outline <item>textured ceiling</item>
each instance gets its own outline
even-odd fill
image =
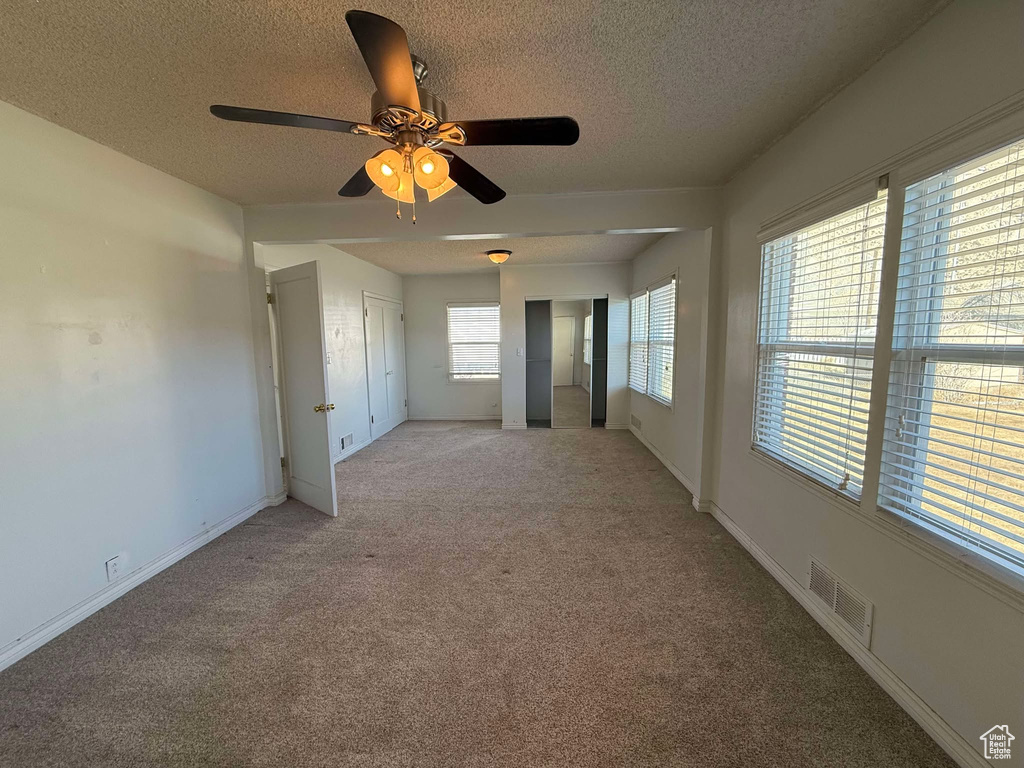
[[[393,18],[407,28],[413,51],[431,66],[426,85],[447,101],[451,118],[474,119],[568,114],[579,119],[582,140],[572,148],[466,148],[461,154],[510,193],[659,188],[718,184],[797,122],[806,113],[911,32],[947,0],[515,0],[364,0],[361,7]],[[343,19],[356,0],[0,0],[0,98],[231,200],[246,204],[337,200],[336,191],[371,153],[384,146],[378,139],[291,128],[222,122],[207,113],[210,103],[225,103],[367,121],[372,85]]]
[[[661,234],[571,235],[570,236],[428,241],[406,241],[342,244],[335,247],[360,259],[402,275],[480,272],[497,269],[484,253],[488,250],[505,248],[513,252],[508,265],[563,264],[628,261],[662,237]]]

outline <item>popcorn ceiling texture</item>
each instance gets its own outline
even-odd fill
[[[498,267],[489,261],[485,251],[505,248],[513,252],[507,264],[521,266],[547,263],[570,264],[629,261],[664,235],[658,234],[605,234],[492,239],[376,242],[348,243],[335,246],[339,250],[397,274],[430,274],[497,271]]]
[[[382,142],[376,139],[290,128],[227,123],[210,116],[207,106],[216,102],[368,121],[372,84],[344,21],[344,11],[358,6],[393,18],[407,28],[413,52],[426,59],[431,71],[426,84],[447,101],[454,120],[568,114],[580,120],[582,140],[571,148],[468,148],[461,155],[512,194],[718,185],[842,85],[848,83],[946,3],[942,0],[631,0],[624,2],[524,0],[385,0],[367,3],[301,0],[0,0],[0,98],[221,196],[243,204],[336,201],[338,189]]]

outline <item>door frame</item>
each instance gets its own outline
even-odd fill
[[[582,294],[560,295],[528,295],[524,297],[524,301],[552,301],[551,311],[552,325],[552,335],[553,331],[554,308],[553,302],[591,301],[591,313],[593,309],[593,301],[600,299],[609,299],[609,293],[602,294]],[[590,404],[590,413],[591,419],[586,428],[592,428],[593,408],[593,386],[592,374],[593,366],[591,365],[591,389],[588,393]],[[552,429],[575,429],[575,427],[555,427],[553,423],[554,419],[554,387],[552,370],[551,400],[552,420]]]
[[[373,426],[370,402],[369,350],[367,340],[368,299],[392,303],[400,307],[403,319],[403,338],[404,336],[404,303],[403,299],[377,293],[363,289],[361,305],[363,312],[362,324],[364,349],[364,372],[366,383],[367,425],[371,443],[376,439],[373,435]],[[405,391],[407,400],[408,394],[407,363],[403,368]],[[394,429],[399,424],[395,424],[377,437],[380,437]]]

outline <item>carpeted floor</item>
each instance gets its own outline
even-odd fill
[[[577,427],[582,428],[589,427],[591,423],[590,408],[590,395],[582,386],[574,385],[570,386],[553,386],[552,421],[552,427]]]
[[[896,767],[953,765],[933,742],[711,518],[692,509],[682,487],[628,431],[501,430],[491,423],[407,422],[337,467],[341,517],[334,521],[294,502],[261,512],[0,674],[0,766],[553,766],[786,766]]]

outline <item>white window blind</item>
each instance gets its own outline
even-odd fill
[[[589,314],[585,316],[584,325],[583,352],[583,361],[588,365],[592,363],[592,315]]]
[[[648,345],[649,364],[648,383],[648,395],[662,403],[668,405],[672,403],[676,313],[675,308],[676,284],[674,276],[665,283],[649,290],[649,312]]]
[[[1024,575],[1024,140],[907,187],[904,213],[891,368],[884,436],[880,505]]]
[[[848,495],[858,496],[862,487],[873,354],[877,314],[886,205],[884,193],[876,199],[763,245],[753,447]]]
[[[453,381],[500,380],[500,309],[498,303],[447,303],[448,361],[449,378]]]
[[[630,388],[645,394],[647,390],[648,360],[647,346],[648,334],[648,295],[646,291],[635,295],[630,298],[630,318],[629,371],[628,384]]]

